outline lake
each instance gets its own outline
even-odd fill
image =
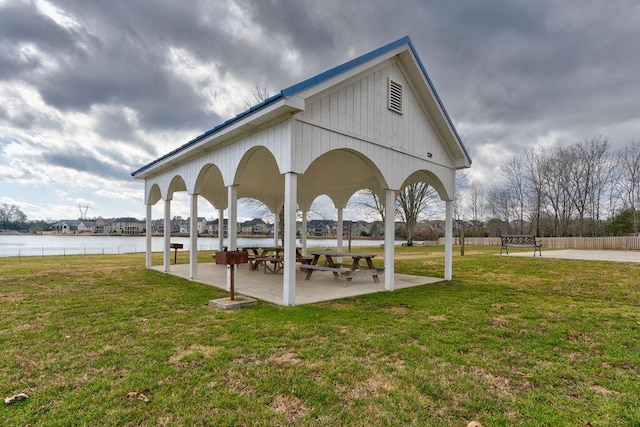
[[[0,257],[44,256],[55,255],[102,254],[118,254],[123,253],[146,252],[146,238],[142,236],[106,236],[84,235],[4,235],[0,236]],[[236,239],[239,247],[248,246],[273,246],[273,237],[257,238],[240,238]],[[218,237],[199,237],[197,250],[218,250]],[[336,239],[307,239],[308,248],[327,247],[337,247]],[[352,246],[380,246],[384,240],[352,240]],[[152,251],[157,252],[163,251],[163,237],[155,235],[152,239]],[[171,237],[171,243],[183,243],[185,251],[190,249],[190,237]],[[347,248],[348,243],[346,239],[342,245]]]

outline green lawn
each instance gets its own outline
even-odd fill
[[[151,425],[390,425],[466,426],[473,419],[487,426],[640,426],[640,264],[577,261],[493,256],[499,249],[467,247],[465,257],[454,256],[453,282],[286,309],[266,303],[230,313],[207,308],[208,300],[226,295],[223,291],[144,269],[144,254],[0,259],[0,395],[5,398],[24,391],[30,398],[0,408],[1,425]],[[397,272],[443,277],[442,248],[398,248]],[[178,260],[186,263],[186,252]]]

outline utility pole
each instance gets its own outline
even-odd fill
[[[82,205],[78,204],[77,206],[80,212],[80,220],[86,220],[87,218],[87,212],[90,206],[91,205]]]

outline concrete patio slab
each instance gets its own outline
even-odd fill
[[[331,272],[315,272],[309,281],[304,280],[305,274],[298,270],[296,274],[296,305],[308,304],[385,291],[384,283],[375,283],[371,277],[354,277],[349,286],[345,286],[347,280],[340,278],[334,278]],[[240,294],[279,305],[283,305],[283,275],[279,273],[269,273],[265,274],[262,270],[250,271],[247,265],[236,266],[234,286],[236,295]],[[219,265],[212,263],[199,263],[198,268],[198,277],[195,281],[226,290],[227,269],[225,265]],[[399,274],[395,274],[395,290],[445,281],[441,278],[437,278]],[[189,280],[189,264],[184,264],[170,265],[170,274]],[[163,265],[150,267],[158,272],[163,272]]]
[[[604,251],[600,250],[577,250],[568,249],[564,250],[558,250],[542,251],[542,258],[550,258],[567,259],[601,261],[624,262],[640,262],[640,252],[636,251],[620,251],[608,250]],[[501,255],[504,256],[533,257],[531,252],[513,252],[508,255]]]

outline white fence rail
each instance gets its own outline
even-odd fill
[[[540,238],[543,248],[550,249],[583,249],[606,250],[640,250],[640,236],[622,236],[620,237],[544,237]],[[484,238],[472,237],[467,237],[465,240],[465,245],[474,246],[500,246],[501,242],[500,237],[488,237]],[[439,244],[444,245],[444,238],[440,238]],[[459,239],[456,238],[455,244],[459,244]]]

